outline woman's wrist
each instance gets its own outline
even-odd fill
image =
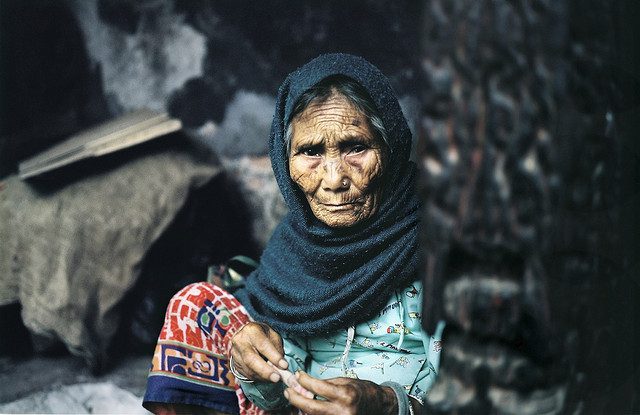
[[[422,413],[422,409],[423,405],[421,401],[414,397],[410,395],[409,394],[410,410],[410,415],[418,415]]]
[[[390,410],[388,412],[389,415],[414,415],[414,411],[412,406],[412,402],[401,385],[395,382],[388,381],[381,384],[381,386],[391,389],[396,405],[392,406],[389,406]]]
[[[250,320],[249,320],[240,325],[235,327],[231,327],[227,332],[225,336],[229,343],[232,343],[233,341],[234,336],[238,334],[246,327],[254,321]]]
[[[384,410],[385,415],[398,415],[398,399],[394,390],[390,387],[381,385],[384,392],[383,401],[381,407],[386,409]]]
[[[255,381],[251,379],[250,379],[238,372],[234,365],[233,356],[231,356],[229,362],[229,368],[231,372],[234,376],[236,380],[246,383],[252,383]]]
[[[236,379],[242,382],[248,383],[252,383],[254,381],[239,373],[235,367],[231,348],[229,348],[228,356],[229,360],[229,369]],[[227,331],[227,337],[229,340],[229,342],[233,344],[233,337],[237,334],[248,325],[253,321],[249,320],[243,324],[233,330]]]

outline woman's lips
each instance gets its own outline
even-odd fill
[[[353,201],[355,202],[332,203],[318,203],[324,208],[330,211],[340,211],[349,210],[353,209],[356,205],[360,205],[364,202],[358,201]]]

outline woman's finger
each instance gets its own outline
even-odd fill
[[[263,356],[277,366],[286,369],[288,365],[284,357],[283,343],[281,337],[267,325],[262,323],[256,323],[257,327],[251,329],[247,334],[250,338],[250,341],[254,348]]]
[[[243,353],[242,358],[243,365],[253,374],[253,376],[249,376],[251,379],[277,382],[282,378],[273,367],[269,365],[262,355],[258,350],[254,349]],[[259,379],[254,379],[256,375]]]
[[[290,388],[284,390],[284,395],[293,406],[299,409],[308,415],[335,415],[339,413],[336,409],[335,405],[330,401],[316,400],[306,397]]]
[[[240,374],[244,375],[250,379],[276,382],[280,380],[280,375],[270,366],[266,363],[265,358],[270,360],[277,364],[283,359],[283,355],[278,350],[282,345],[279,336],[267,335],[268,330],[272,330],[268,326],[255,323],[250,323],[236,333],[232,339],[232,347],[231,354],[234,360],[234,366],[239,370]],[[275,342],[279,342],[275,344],[271,343],[273,338]]]
[[[289,365],[287,361],[284,358],[284,346],[283,341],[280,335],[274,330],[265,324],[268,329],[267,334],[271,340],[271,343],[276,346],[276,348],[278,351],[280,358],[279,362],[272,362],[277,366],[282,369],[288,369]]]
[[[252,350],[247,350],[237,353],[232,352],[234,368],[240,374],[252,380],[263,381],[270,381],[277,382],[280,378],[280,377],[273,368],[269,366],[259,353],[254,349]]]
[[[342,385],[333,383],[328,380],[323,380],[315,378],[304,372],[298,371],[296,375],[298,382],[302,387],[316,395],[321,396],[331,401],[338,400],[344,400],[345,398],[349,398],[345,389]]]
[[[266,362],[271,366],[277,371],[281,377],[282,381],[290,388],[294,389],[297,392],[308,398],[313,399],[314,395],[312,392],[308,391],[299,384],[295,375],[291,372],[287,370],[279,368],[275,366],[270,362]]]

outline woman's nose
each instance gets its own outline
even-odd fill
[[[339,158],[329,158],[324,160],[322,185],[325,190],[339,191],[348,189],[350,183],[344,168],[343,161]]]

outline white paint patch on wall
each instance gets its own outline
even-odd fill
[[[105,23],[98,17],[97,0],[74,0],[70,3],[84,33],[89,55],[95,63],[99,63],[102,68],[104,90],[121,110],[128,111],[144,107],[159,110],[165,110],[168,97],[189,79],[202,75],[204,58],[206,54],[206,38],[184,22],[184,16],[175,13],[171,0],[154,1],[153,6],[143,9],[137,32],[131,35]]]

